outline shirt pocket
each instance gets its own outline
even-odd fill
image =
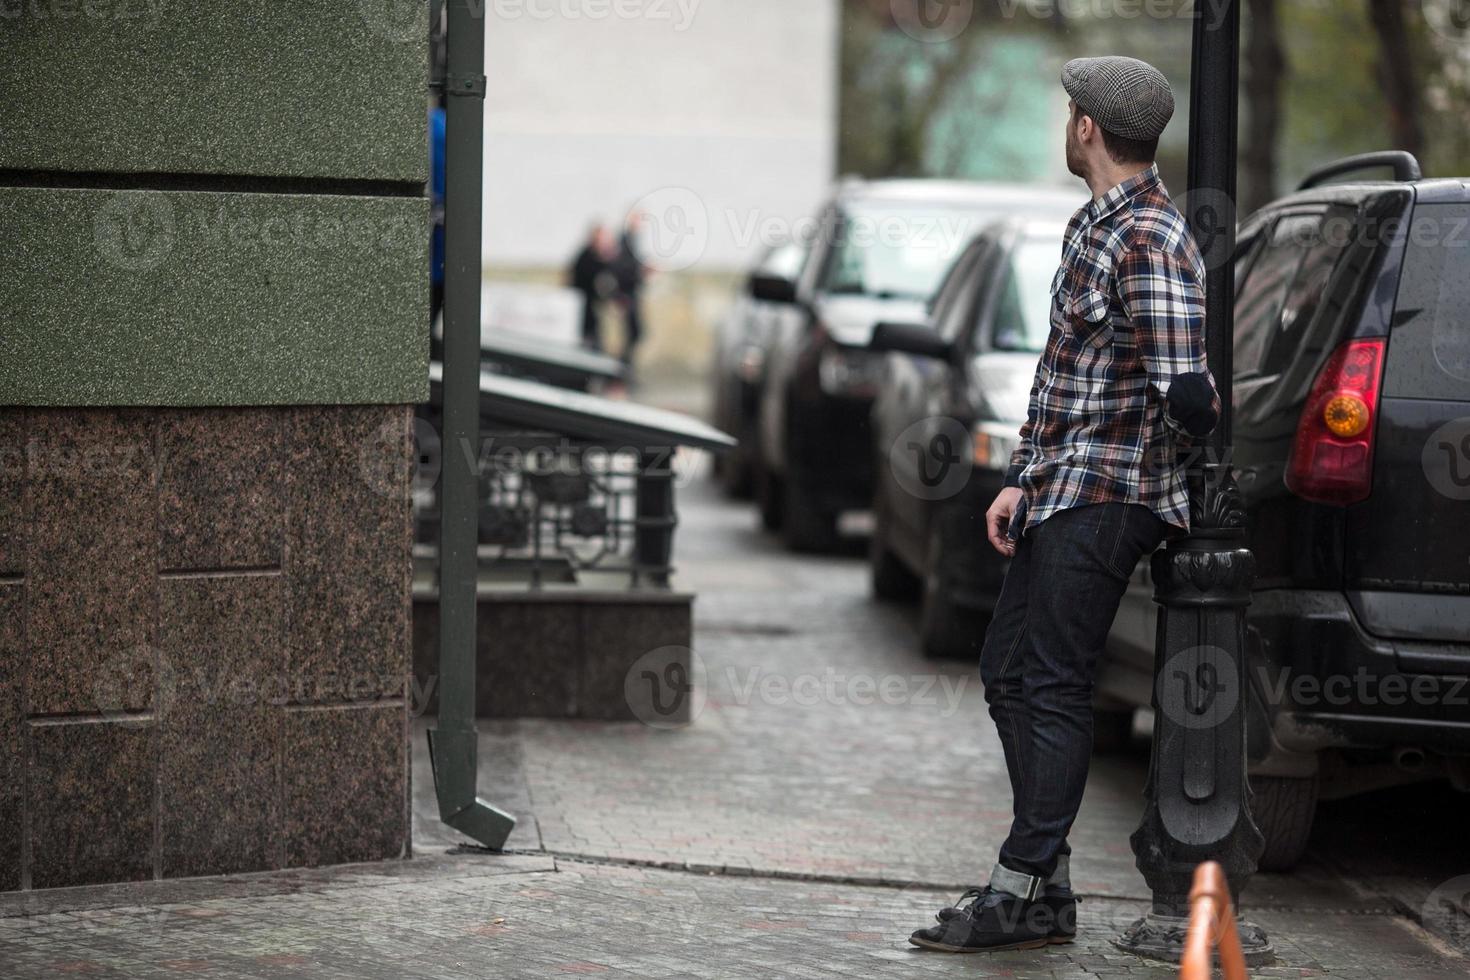
[[[1067,299],[1066,313],[1074,335],[1082,345],[1100,349],[1110,340],[1112,333],[1109,314],[1110,306],[1107,294],[1095,288],[1081,288]]]

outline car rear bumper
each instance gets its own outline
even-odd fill
[[[1251,759],[1343,749],[1387,750],[1414,749],[1449,757],[1470,756],[1470,644],[1443,644],[1385,639],[1364,631],[1346,596],[1335,592],[1292,590],[1257,591],[1248,614],[1252,641],[1248,670],[1253,710],[1261,715],[1249,726]]]

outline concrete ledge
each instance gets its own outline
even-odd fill
[[[630,704],[624,685],[630,670],[646,655],[671,648],[689,676],[692,638],[692,594],[649,591],[544,593],[504,590],[478,595],[476,713],[483,718],[552,717],[610,721],[649,721],[639,704]],[[415,599],[413,610],[415,711],[438,712],[438,604],[432,599]],[[671,725],[686,721],[690,700],[680,699],[684,717],[659,715],[657,722]]]
[[[0,187],[0,234],[9,244],[9,266],[0,281],[0,305],[8,318],[0,337],[0,406],[186,406],[414,403],[428,398],[428,206],[423,198]]]

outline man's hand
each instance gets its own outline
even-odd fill
[[[1007,487],[1002,489],[987,512],[987,530],[990,543],[998,552],[1007,557],[1013,557],[1015,553],[1015,544],[1008,536],[1009,527],[1016,510],[1024,495],[1018,487]]]

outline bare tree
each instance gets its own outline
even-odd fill
[[[1248,0],[1249,29],[1245,54],[1244,93],[1247,111],[1243,145],[1243,185],[1239,213],[1242,218],[1268,203],[1275,195],[1278,166],[1278,138],[1281,128],[1281,92],[1287,64],[1280,35],[1280,22],[1277,0]]]
[[[1377,73],[1387,110],[1390,131],[1397,148],[1406,150],[1421,158],[1425,149],[1419,89],[1414,68],[1414,54],[1410,41],[1404,13],[1405,0],[1369,0],[1368,9],[1370,21],[1378,37],[1380,56]]]
[[[966,78],[978,67],[983,28],[975,22],[946,43],[927,43],[904,36],[896,24],[891,3],[874,0],[847,0],[844,6],[844,25],[840,72],[841,85],[839,167],[844,171],[873,176],[914,176],[924,174],[933,122],[946,104],[957,96]]]

